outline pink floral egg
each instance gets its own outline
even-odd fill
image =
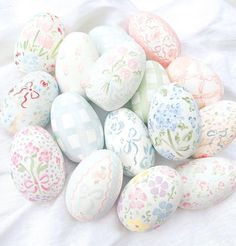
[[[25,197],[31,201],[46,201],[51,200],[59,195],[63,188],[65,179],[64,160],[61,151],[49,133],[39,126],[30,126],[25,128],[16,134],[12,143],[10,151],[10,157],[11,163],[10,167],[11,175],[16,187]]]
[[[216,73],[211,70],[207,65],[199,61],[186,57],[178,57],[168,66],[167,70],[169,77],[171,81],[180,85],[184,87],[187,91],[191,93],[198,104],[199,108],[201,108],[220,100],[223,96],[224,92],[224,88],[222,82]]]
[[[129,22],[129,33],[131,37],[133,37],[136,42],[143,47],[145,51],[147,56],[150,60],[154,60],[160,63],[162,66],[167,67],[171,61],[173,61],[180,53],[180,42],[176,34],[172,28],[164,20],[157,16],[151,13],[145,12],[141,12],[131,18]]]
[[[14,57],[15,63],[20,71],[27,73],[40,70],[48,72],[54,72],[55,67],[55,63],[58,49],[65,35],[63,26],[61,22],[57,16],[47,13],[43,13],[35,16],[29,21],[26,24],[23,29],[15,46]]]
[[[154,229],[158,227],[166,221],[176,210],[182,197],[182,183],[181,178],[175,170],[167,166],[155,166],[140,173],[132,179],[125,187],[119,199],[117,210],[119,218],[122,223],[128,230],[133,231],[142,232]]]
[[[209,207],[223,200],[229,196],[233,192],[236,187],[236,165],[230,160],[223,158],[210,157],[208,158],[198,159],[189,162],[178,167],[177,170],[181,176],[183,183],[183,196],[179,206],[184,209],[201,209]]]

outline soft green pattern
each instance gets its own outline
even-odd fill
[[[146,62],[146,69],[141,83],[137,91],[131,100],[131,109],[146,123],[147,121],[150,105],[151,100],[157,88],[158,88],[162,85],[170,82],[167,74],[164,68],[157,62],[150,60]]]

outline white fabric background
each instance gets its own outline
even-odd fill
[[[88,1],[68,0],[64,1],[56,0],[12,0],[8,1],[0,0],[0,99],[7,92],[17,79],[22,76],[13,65],[13,46],[24,23],[35,14],[41,11],[49,11],[60,16],[68,31],[88,31],[93,27],[101,24],[124,23],[123,19],[139,9],[153,11],[167,20],[176,31],[182,43],[182,54],[199,59],[207,63],[217,72],[224,82],[225,88],[225,98],[236,100],[236,9],[235,0],[224,1],[220,0],[135,0],[131,2],[123,0],[102,0]],[[39,246],[110,245],[160,245],[167,246],[171,245],[192,246],[231,246],[236,245],[236,193],[217,206],[202,211],[190,211],[178,210],[171,219],[155,231],[140,234],[127,231],[119,222],[114,207],[108,215],[97,221],[86,223],[79,223],[69,216],[65,207],[64,192],[54,201],[42,204],[29,202],[22,197],[15,188],[9,174],[9,163],[8,154],[12,137],[4,130],[0,128],[0,246],[26,246],[30,245]],[[220,155],[236,159],[236,141]],[[75,165],[66,160],[67,176],[69,176]],[[104,113],[99,109],[100,118],[104,118]],[[158,158],[157,163],[162,164],[165,160]]]

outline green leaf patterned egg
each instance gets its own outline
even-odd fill
[[[146,63],[146,67],[144,75],[141,83],[138,89],[135,94],[131,100],[131,107],[134,112],[146,123],[147,122],[150,105],[152,98],[155,93],[157,88],[164,84],[168,84],[170,82],[167,73],[163,67],[158,62],[150,60],[149,59]]]
[[[162,225],[176,210],[182,197],[182,183],[181,178],[177,171],[167,166],[156,166],[145,170],[136,176],[127,184],[122,192],[118,202],[117,211],[119,219],[126,228],[131,231],[142,232],[155,229]]]
[[[148,121],[148,126],[150,137],[155,148],[160,155],[171,160],[180,160],[188,158],[192,155],[198,146],[200,137],[200,116],[197,104],[190,93],[186,91],[181,87],[171,84],[167,85],[164,85],[159,88],[153,98],[151,104]]]
[[[63,26],[61,22],[57,16],[47,13],[43,13],[35,16],[29,21],[25,25],[23,29],[15,46],[14,57],[15,63],[19,69],[21,71],[25,73],[42,70],[50,73],[54,71],[55,67],[55,63],[58,49],[65,35]]]

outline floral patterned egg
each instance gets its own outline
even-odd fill
[[[64,161],[63,156],[59,148],[49,133],[39,126],[29,126],[24,128],[15,135],[10,150],[10,158],[11,162],[10,167],[11,175],[16,187],[25,197],[31,201],[46,201],[51,200],[59,195],[63,188],[65,179]]]
[[[124,170],[124,174],[132,177],[144,170],[155,165],[155,152],[148,134],[147,128],[138,116],[130,110],[125,108],[122,108],[118,110],[109,113],[106,119],[104,127],[106,145],[107,149],[113,150],[120,158],[122,162]]]
[[[86,95],[85,94],[84,88],[88,82],[91,69],[95,62],[98,58],[98,53],[94,44],[91,39],[87,34],[80,32],[73,32],[67,35],[60,46],[57,57],[56,64],[56,77],[61,91],[63,92],[70,91],[74,91],[78,92],[82,95]]]
[[[143,232],[157,228],[167,220],[176,210],[182,197],[182,183],[179,174],[173,169],[167,166],[156,166],[142,172],[133,178],[125,187],[119,199],[117,210],[119,218],[122,223],[128,230],[132,231]]]
[[[198,147],[195,151],[193,157],[196,158],[208,157],[213,156],[217,154],[225,148],[235,139],[236,135],[236,102],[228,100],[223,100],[210,105],[205,107],[200,110],[201,120],[201,135],[200,142]]]
[[[205,64],[199,61],[186,57],[178,57],[168,66],[167,71],[170,78],[171,82],[177,83],[193,95],[194,99],[197,101],[199,108],[205,107],[205,106],[220,100],[223,96],[224,90],[222,82],[218,76]]]
[[[79,93],[75,92],[67,92],[58,96],[54,101],[52,105],[51,112],[51,124],[54,135],[61,149],[66,156],[71,160],[75,162],[78,162],[95,150],[103,148],[104,142],[103,129],[99,118],[94,110],[90,105]]]
[[[32,72],[23,77],[8,93],[2,101],[1,106],[0,117],[1,125],[9,131],[13,133],[17,132],[24,127],[30,125],[38,125],[44,127],[48,124],[49,121],[51,105],[54,99],[58,94],[58,86],[56,80],[49,74],[45,72],[41,71]]]
[[[64,37],[64,28],[61,22],[57,16],[47,13],[43,13],[35,16],[28,22],[26,24],[23,29],[15,46],[14,57],[15,63],[20,71],[27,73],[35,71],[42,70],[48,72],[54,72],[56,59],[58,48]]]
[[[134,41],[125,31],[125,30],[118,26],[114,26],[105,25],[101,26],[98,26],[92,29],[89,33],[90,37],[92,38],[95,43],[100,54],[102,54],[117,46],[120,46],[120,44],[124,44],[126,42],[134,42]]]
[[[150,60],[146,62],[146,69],[141,83],[138,89],[135,94],[131,100],[131,107],[134,112],[146,123],[148,118],[148,115],[150,107],[151,100],[156,91],[156,89],[160,87],[161,85],[169,83],[169,79],[167,74],[164,68],[158,63]]]
[[[138,88],[141,82],[145,69],[145,63],[146,63],[144,51],[138,46],[130,43],[125,45],[118,46],[111,50],[105,53],[97,60],[91,73],[91,79],[89,84],[86,90],[86,94],[88,98],[104,110],[109,111],[115,110],[121,107],[129,101],[134,94]]]
[[[131,18],[129,22],[129,33],[131,37],[133,37],[136,42],[143,47],[145,51],[147,56],[150,60],[154,60],[160,63],[162,66],[167,67],[171,61],[173,61],[180,53],[180,42],[176,34],[172,28],[164,20],[157,16],[151,13],[145,12],[140,12]]]
[[[110,211],[118,196],[122,185],[123,173],[122,165],[120,160],[116,154],[109,150],[97,150],[84,159],[76,168],[73,172],[69,180],[66,192],[66,205],[69,212],[74,218],[82,222],[100,218]]]
[[[190,157],[194,152],[198,146],[200,135],[200,116],[198,107],[191,94],[187,92],[181,87],[170,84],[159,87],[152,100],[149,114],[148,125],[149,133],[154,146],[158,153],[164,157],[171,160],[181,160]]]
[[[179,206],[184,209],[200,209],[207,208],[223,200],[233,193],[236,187],[236,165],[230,160],[223,158],[210,157],[208,158],[204,158],[191,161],[178,167],[177,170],[182,178],[183,186],[183,196]]]

